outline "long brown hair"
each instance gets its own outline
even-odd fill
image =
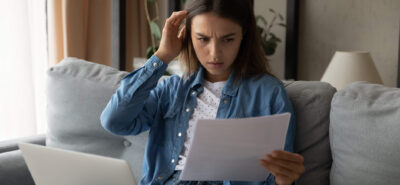
[[[240,25],[243,33],[243,37],[238,54],[232,65],[236,75],[234,79],[249,77],[266,74],[272,75],[268,62],[261,45],[259,33],[257,31],[255,16],[254,17],[253,3],[249,0],[193,0],[188,2],[186,9],[189,13],[186,19],[186,34],[183,43],[183,48],[179,55],[179,59],[185,70],[185,77],[189,76],[198,70],[201,65],[195,53],[191,37],[191,29],[192,19],[197,15],[210,12],[214,13],[218,16],[229,19]]]

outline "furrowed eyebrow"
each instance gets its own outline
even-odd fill
[[[231,33],[227,34],[223,36],[222,37],[222,38],[226,38],[232,36],[236,35],[234,34],[236,33]],[[203,37],[209,38],[209,36],[205,35],[206,34],[198,33],[196,31],[196,35]]]
[[[225,35],[221,38],[225,38],[230,37],[235,35],[235,33],[231,33],[226,35]]]
[[[205,34],[199,33],[197,33],[196,31],[196,35],[203,37],[210,37],[206,35]]]

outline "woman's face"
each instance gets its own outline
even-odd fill
[[[206,79],[212,82],[227,80],[232,70],[232,65],[238,53],[242,38],[242,29],[240,25],[228,19],[220,17],[212,13],[206,13],[198,15],[192,18],[191,33],[191,38],[196,55],[203,67],[207,70]]]

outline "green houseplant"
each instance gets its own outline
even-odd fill
[[[158,1],[156,0],[144,0],[144,5],[146,16],[147,21],[150,28],[151,34],[151,46],[148,47],[146,51],[146,58],[148,59],[157,51],[159,43],[161,39],[161,31],[160,26],[156,23],[160,21],[159,10]],[[155,10],[154,12],[155,14],[154,18],[151,18],[149,10],[149,4],[153,6]],[[167,71],[165,71],[164,75],[172,75]]]
[[[284,18],[281,14],[270,8],[269,12],[273,14],[272,18],[268,21],[263,17],[259,15],[256,16],[257,29],[260,35],[261,41],[262,46],[266,55],[266,56],[270,56],[274,54],[278,45],[282,40],[274,34],[271,30],[274,26],[279,26],[285,28],[286,28],[286,24],[284,22]]]
[[[146,51],[146,58],[149,58],[157,51],[159,42],[160,42],[161,36],[161,30],[157,22],[160,21],[159,13],[158,2],[157,0],[144,0],[144,5],[146,16],[147,21],[150,28],[151,34],[151,46],[148,47]],[[149,4],[153,6],[155,9],[154,14],[155,12],[155,14],[154,18],[151,18],[149,10]]]

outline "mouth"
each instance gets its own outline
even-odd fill
[[[221,62],[217,62],[211,61],[213,62],[207,62],[208,65],[214,68],[218,68],[222,66],[224,64]]]
[[[210,64],[223,64],[223,62],[213,61],[210,61],[206,63]]]

